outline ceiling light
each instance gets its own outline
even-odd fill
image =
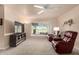
[[[44,7],[36,5],[34,5],[34,7],[44,9]]]
[[[55,31],[59,31],[59,27],[54,27],[53,30]]]
[[[44,12],[44,10],[41,10],[41,11],[37,13],[40,14]]]

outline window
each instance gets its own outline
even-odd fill
[[[48,33],[48,28],[47,24],[39,23],[32,23],[32,34],[42,35],[40,34],[44,35],[47,35]]]

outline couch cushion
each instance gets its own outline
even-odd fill
[[[70,38],[72,37],[72,33],[68,32],[66,32],[65,35],[66,36]]]
[[[67,37],[65,37],[64,36],[63,41],[68,42],[69,42],[71,38]]]

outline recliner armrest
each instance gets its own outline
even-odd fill
[[[58,42],[58,43],[55,47],[55,51],[59,53],[65,52],[67,50],[66,46],[66,42],[64,41],[60,41],[62,42]]]
[[[62,41],[58,43],[55,47],[55,51],[59,53],[70,53],[72,51],[72,47],[69,42]]]
[[[62,41],[58,42],[58,44],[56,46],[56,47],[61,46],[66,46],[67,42],[63,41]]]

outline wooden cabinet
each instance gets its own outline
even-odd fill
[[[15,47],[21,43],[25,40],[26,40],[26,33],[17,33],[10,35],[10,42],[9,40],[10,47]]]

